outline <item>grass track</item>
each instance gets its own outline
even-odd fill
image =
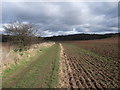
[[[38,52],[38,56],[35,57],[33,61],[27,64],[24,64],[24,66],[20,68],[16,68],[18,69],[11,71],[13,72],[4,72],[8,74],[5,74],[5,76],[3,75],[4,79],[3,77],[3,88],[47,88],[56,87],[58,82],[58,77],[57,77],[59,66],[59,44],[56,44],[51,47],[47,49],[41,54],[40,53],[40,56]]]

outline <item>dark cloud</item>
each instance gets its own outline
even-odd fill
[[[113,32],[117,32],[118,18],[118,3],[112,2],[75,2],[61,2],[57,3],[53,2],[45,2],[47,3],[39,2],[16,2],[4,2],[2,7],[3,11],[2,13],[3,19],[2,17],[3,24],[5,24],[16,20],[21,21],[25,21],[34,23],[40,26],[39,31],[45,36],[60,35],[82,33],[82,32],[87,33],[102,33]]]

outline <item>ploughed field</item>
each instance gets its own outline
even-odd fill
[[[80,47],[93,52],[106,58],[111,59],[120,59],[118,53],[118,41],[119,37],[113,37],[111,38],[102,39],[96,40],[82,41],[73,41],[72,43],[79,46]]]
[[[71,41],[62,43],[63,51],[64,59],[65,57],[64,61],[66,65],[66,73],[68,73],[64,77],[67,81],[68,83],[66,84],[64,80],[63,81],[66,85],[62,85],[64,86],[74,88],[118,88],[119,86],[119,82],[118,78],[119,72],[119,65],[118,48],[118,39],[116,38],[110,38],[108,39],[95,40],[83,41]]]
[[[30,61],[23,60],[20,64],[12,66],[9,68],[3,71],[3,73],[2,84],[3,88],[56,88],[54,87],[63,88],[120,88],[119,85],[119,81],[120,81],[118,77],[119,75],[119,69],[120,59],[118,56],[118,39],[116,36],[115,38],[111,38],[95,40],[81,41],[72,41],[60,42],[60,44],[57,43],[51,46],[52,47],[42,48],[38,49],[38,51],[35,55],[35,56],[30,59]]]

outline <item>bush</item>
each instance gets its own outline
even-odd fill
[[[9,34],[9,37],[10,43],[16,45],[19,49],[19,51],[24,49],[25,50],[29,49],[29,47],[32,43],[36,42],[37,39],[35,35],[37,33],[37,29],[38,30],[36,25],[34,24],[29,23],[17,22],[13,22],[13,23],[3,26],[5,30],[5,32],[8,36]]]

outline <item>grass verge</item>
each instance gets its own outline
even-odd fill
[[[35,56],[30,56],[32,57],[27,58],[27,60],[23,59],[19,60],[19,64],[11,64],[10,67],[2,71],[3,72],[2,75],[3,73],[2,77],[3,79],[8,77],[15,72],[16,72],[25,67],[33,62],[34,62],[35,58],[36,58],[43,54],[48,48],[47,47],[43,47],[41,48],[37,51]]]
[[[59,44],[56,44],[54,45],[49,48],[42,50],[43,51],[42,54],[40,50],[39,50],[36,56],[31,59],[35,59],[33,60],[31,60],[31,62],[27,64],[22,64],[24,65],[19,66],[19,69],[9,71],[9,75],[6,76],[6,80],[4,77],[3,82],[3,87],[6,88],[48,88],[55,87],[57,86],[58,78],[58,72],[59,64],[58,66],[59,58]],[[11,71],[11,76],[10,74]]]

